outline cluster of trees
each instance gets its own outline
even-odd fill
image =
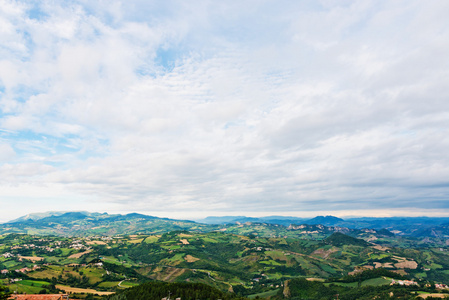
[[[136,287],[130,288],[113,295],[106,297],[107,300],[131,300],[154,299],[161,299],[168,296],[172,299],[179,297],[183,300],[194,300],[199,299],[210,300],[215,299],[229,300],[246,299],[238,297],[234,294],[223,292],[213,287],[200,283],[177,283],[155,282],[149,282]]]
[[[119,279],[123,279],[123,276],[126,276],[126,278],[136,278],[142,280],[147,280],[149,279],[141,275],[134,269],[125,267],[126,266],[105,262],[103,262],[103,267],[111,273],[109,274],[115,274],[124,275],[120,278],[115,279],[115,280]],[[109,276],[107,275],[106,275],[104,276]]]
[[[289,281],[288,284],[288,288],[289,294],[287,298],[291,300],[308,299],[320,299],[327,300],[336,299],[338,294],[339,299],[357,300],[388,299],[416,299],[415,292],[420,291],[419,287],[413,286],[392,286],[388,285],[378,286],[370,286],[354,288],[339,286],[334,284],[326,285],[320,282],[313,281],[309,281],[304,278],[297,278]],[[285,299],[284,290],[279,290],[278,294],[273,299]]]
[[[42,285],[42,290],[38,293],[41,294],[57,294],[64,291],[61,290],[56,288],[55,284],[50,284],[48,285]]]
[[[58,278],[52,277],[51,281],[53,284],[57,282],[63,284],[71,286],[75,286],[84,288],[93,286],[89,283],[89,279],[86,275],[80,276],[75,276],[69,273],[64,278],[62,275],[58,275]]]
[[[275,266],[272,270],[272,272],[277,272],[283,274],[284,276],[286,275],[295,276],[302,275],[306,275],[306,271],[299,265],[301,264],[298,264],[288,267],[284,265],[279,266]]]
[[[7,287],[0,286],[0,300],[3,300],[8,299],[9,295],[11,294],[9,290],[9,289],[5,288]]]
[[[264,278],[259,280],[259,282],[254,282],[254,284],[250,287],[252,288],[246,288],[242,285],[238,284],[232,286],[233,292],[237,295],[242,296],[246,296],[250,295],[263,293],[265,292],[272,291],[275,286],[278,286],[282,288],[283,282],[283,280],[277,279],[268,279]]]
[[[358,246],[365,247],[369,245],[367,242],[361,239],[355,238],[344,234],[339,232],[335,232],[324,240],[325,243],[330,244],[334,246],[353,245]]]
[[[339,286],[334,284],[326,285],[321,282],[309,281],[304,278],[289,279],[288,286],[288,296],[284,295],[284,289],[281,288],[276,296],[270,298],[274,300],[288,299],[292,300],[307,299],[337,299],[337,294],[340,299],[364,300],[373,299],[416,299],[415,292],[419,289],[418,287],[392,286],[370,286],[354,288]],[[248,292],[242,287],[234,286],[234,294],[223,292],[213,287],[199,283],[179,283],[149,282],[136,287],[125,290],[113,295],[107,296],[106,300],[129,300],[152,299],[161,299],[170,295],[172,299],[180,297],[184,300],[207,299],[218,299],[227,300],[248,299],[238,295],[244,295]]]
[[[24,273],[18,272],[14,271],[16,270],[11,270],[6,274],[0,274],[0,279],[7,278],[14,278],[29,279],[29,276]]]

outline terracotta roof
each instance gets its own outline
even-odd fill
[[[11,295],[9,299],[16,300],[63,300],[68,299],[66,294],[18,294],[16,295]],[[75,299],[71,299],[69,300],[73,300]]]

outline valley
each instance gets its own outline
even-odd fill
[[[429,236],[418,238],[410,236],[398,236],[386,229],[360,229],[316,224],[286,225],[265,223],[203,224],[185,221],[143,218],[139,215],[117,218],[116,222],[103,223],[97,221],[96,226],[89,225],[86,218],[64,218],[64,223],[55,218],[50,221],[26,221],[14,226],[3,224],[5,232],[0,236],[0,253],[1,285],[19,293],[72,293],[81,299],[93,299],[103,297],[138,286],[146,282],[187,283],[200,283],[240,297],[265,297],[276,299],[294,288],[300,278],[307,279],[306,285],[322,285],[321,291],[327,288],[351,289],[368,287],[389,288],[391,284],[413,288],[429,289],[432,284],[433,292],[443,293],[449,281],[449,250],[443,237]],[[50,230],[57,230],[60,235],[38,234],[34,233]],[[67,233],[69,229],[81,234],[71,236]],[[24,233],[13,233],[20,229],[28,231]],[[76,227],[88,228],[83,232]],[[137,226],[144,221],[147,226]],[[97,230],[108,234],[96,234]]]

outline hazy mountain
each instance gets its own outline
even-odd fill
[[[65,211],[50,211],[52,212],[34,213],[25,215],[13,220],[8,221],[7,223],[14,223],[28,221],[33,221],[41,219],[52,216],[58,216],[63,214],[67,212]]]
[[[55,213],[36,214],[33,216],[25,216],[9,222],[0,225],[0,233],[23,233],[32,234],[73,236],[102,235],[132,234],[139,233],[163,233],[175,230],[202,231],[210,231],[217,228],[212,225],[202,224],[187,220],[174,220],[165,218],[161,218],[135,213],[125,214],[127,215],[116,214],[110,215],[106,213],[70,212],[57,212]]]
[[[235,223],[237,219],[242,219],[247,218],[244,216],[209,216],[203,219],[197,220],[197,222],[207,224],[218,224]]]
[[[345,222],[343,219],[337,217],[331,216],[318,216],[316,217],[311,219],[304,222],[306,224],[316,225],[318,224],[328,226],[334,226],[342,223]]]
[[[76,214],[80,217],[82,216],[80,215],[89,216],[94,216],[103,215],[100,213],[95,212],[93,213],[85,211],[72,212],[68,211],[49,211],[51,212],[35,213],[29,214],[7,222],[5,223],[20,223],[30,221],[35,221],[53,217],[60,217],[60,216],[68,214],[67,216],[73,215],[72,216],[73,218]],[[107,213],[103,213],[106,214],[107,216]]]
[[[204,219],[198,220],[196,221],[200,223],[211,224],[229,224],[239,222],[239,223],[254,222],[271,224],[275,224],[287,226],[291,224],[300,224],[306,220],[305,218],[301,218],[288,216],[270,216],[255,218],[256,217],[236,216],[222,216],[218,217],[214,216],[211,216]]]

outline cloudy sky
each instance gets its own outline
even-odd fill
[[[449,215],[449,2],[445,0],[349,1],[306,0],[188,1],[114,1],[18,1],[0,0],[0,221],[6,221],[31,212],[81,210],[115,213],[137,212],[175,218],[200,218],[209,215],[287,215],[304,217],[328,214],[339,216]]]

